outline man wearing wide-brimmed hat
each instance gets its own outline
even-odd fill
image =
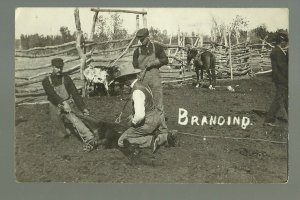
[[[118,145],[121,149],[124,154],[131,157],[137,156],[139,148],[147,148],[151,147],[154,154],[158,147],[163,144],[167,143],[171,146],[174,146],[175,141],[174,134],[170,133],[164,133],[156,135],[156,132],[160,126],[162,122],[160,117],[160,113],[156,106],[154,102],[152,90],[151,91],[150,87],[142,83],[137,77],[137,76],[142,70],[133,68],[131,65],[124,65],[119,68],[119,73],[114,80],[123,83],[128,86],[132,89],[132,103],[133,111],[132,116],[130,119],[130,126],[121,136],[118,141]]]
[[[164,65],[168,64],[168,58],[162,46],[156,43],[151,43],[149,36],[149,32],[147,28],[143,28],[137,31],[136,36],[139,40],[142,46],[138,48],[134,51],[133,58],[133,67],[139,69],[143,70],[146,68],[147,70],[144,77],[142,81],[150,87],[153,93],[154,101],[159,111],[162,122],[160,129],[161,132],[167,132],[167,126],[165,120],[165,116],[163,102],[163,91],[159,68]]]
[[[288,50],[287,48],[289,39],[288,38],[288,34],[287,32],[282,30],[277,33],[277,38],[276,45],[273,49],[270,56],[271,57],[272,73],[272,79],[275,85],[276,89],[276,91],[275,96],[265,119],[265,125],[273,126],[277,126],[275,125],[276,119],[276,115],[282,106],[285,110],[288,115]]]
[[[91,150],[97,146],[97,141],[92,132],[86,126],[73,112],[78,109],[86,115],[90,115],[83,100],[79,94],[71,78],[67,75],[63,74],[63,70],[64,64],[63,59],[59,58],[55,58],[51,60],[52,70],[51,75],[46,77],[42,82],[43,87],[50,103],[50,112],[51,118],[55,123],[58,129],[57,131],[66,137],[69,136],[73,128],[77,132],[85,144],[84,149],[88,151]],[[74,101],[77,107],[77,109],[73,104]]]

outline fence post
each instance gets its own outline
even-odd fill
[[[136,18],[136,30],[137,30],[141,29],[139,27],[139,15],[137,13]]]
[[[173,44],[172,43],[172,38],[173,34],[172,32],[170,36],[169,45]],[[168,48],[168,56],[172,55],[171,54],[171,48]]]
[[[200,47],[203,47],[203,35],[200,35]]]
[[[93,17],[93,22],[91,30],[90,39],[91,40],[93,40],[95,30],[95,26],[98,18],[98,12],[95,12],[95,13]]]
[[[228,40],[229,46],[229,60],[230,70],[231,80],[233,80],[233,75],[232,60],[232,54],[231,56],[232,52],[232,51],[231,47],[232,49],[231,44],[231,33],[229,30],[228,38],[229,36]]]
[[[246,42],[249,43],[250,43],[250,37],[249,30],[247,30],[246,33]]]
[[[147,14],[143,14],[142,16],[143,20],[143,28],[147,28]],[[143,9],[143,11],[144,11],[144,10]]]
[[[227,46],[228,45],[227,42],[226,30],[224,29],[223,28],[223,33],[224,45]]]
[[[74,11],[75,23],[77,31],[76,38],[76,48],[81,59],[80,73],[80,77],[83,84],[82,95],[84,98],[86,95],[86,81],[84,77],[83,72],[85,68],[86,64],[86,56],[83,51],[81,45],[82,44],[84,44],[84,40],[82,30],[81,32],[81,27],[79,15],[79,10],[77,7]]]
[[[261,55],[261,59],[263,59],[264,55],[263,57],[263,52],[265,49],[265,44],[267,37],[267,35],[264,39],[263,41],[262,39],[262,45],[260,53]]]

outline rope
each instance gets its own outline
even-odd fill
[[[266,142],[278,144],[287,144],[287,142],[279,141],[270,140],[254,138],[244,138],[234,137],[230,137],[214,136],[203,136],[195,134],[183,132],[176,132],[183,135],[195,136],[196,137],[208,138],[225,139],[240,140],[257,141],[262,142]]]
[[[128,50],[132,45],[135,40],[136,36],[136,32],[134,35],[134,36],[127,46],[125,50],[116,58],[118,59],[116,59],[111,63],[108,64],[107,67],[114,66],[114,65],[119,59],[123,57]]]
[[[128,98],[125,103],[122,110],[117,118],[115,119],[115,123],[119,124],[121,122],[121,118],[124,111],[128,103],[131,99],[132,98]],[[143,81],[144,78],[147,71],[147,68],[145,68],[141,73],[141,75],[139,79],[139,81]],[[151,94],[152,96],[152,91]]]
[[[128,98],[124,104],[124,105],[121,112],[120,112],[119,116],[115,119],[115,123],[119,124],[121,122],[121,118],[124,111],[128,103],[131,99],[132,98]]]

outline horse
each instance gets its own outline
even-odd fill
[[[209,83],[209,89],[215,89],[216,84],[215,65],[215,57],[210,51],[206,50],[202,53],[199,53],[197,49],[193,48],[187,51],[187,64],[188,66],[193,58],[194,60],[194,65],[197,77],[197,83],[196,87],[199,87],[200,83],[199,76],[199,70],[201,70],[201,80],[203,80],[203,71],[206,70],[210,82]]]

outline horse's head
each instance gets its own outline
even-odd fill
[[[198,50],[194,48],[190,50],[190,55],[192,58],[196,58],[194,57],[198,54]]]
[[[189,49],[187,53],[187,59],[188,63],[193,59],[195,58],[198,53],[198,50],[194,48],[190,49]]]

